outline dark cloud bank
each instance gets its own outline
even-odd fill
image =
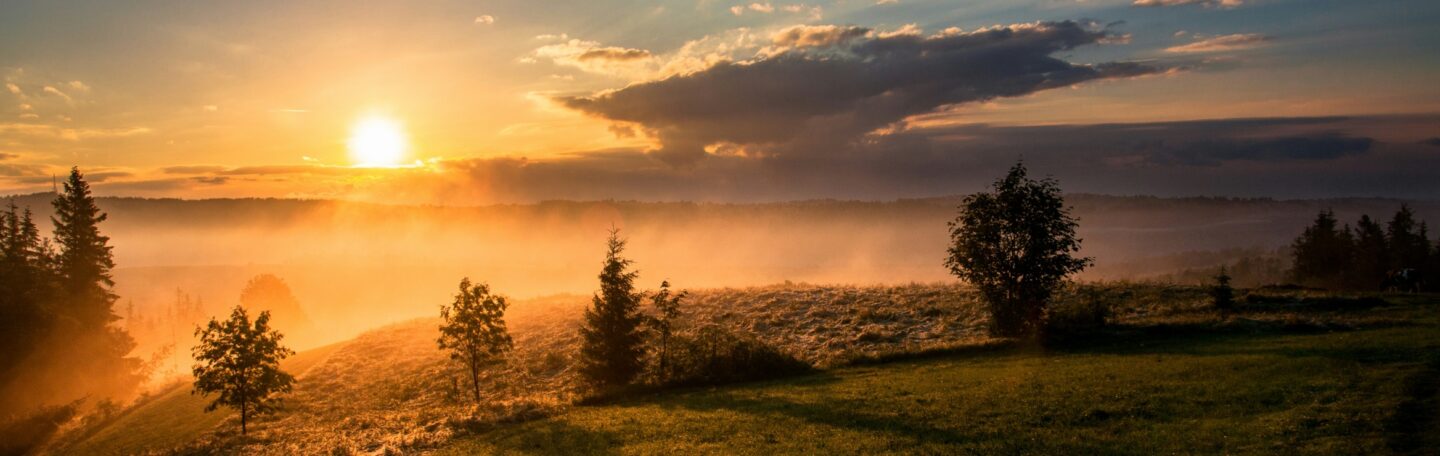
[[[655,154],[670,164],[691,165],[707,156],[705,146],[735,144],[754,154],[797,154],[850,147],[864,135],[913,115],[927,113],[943,106],[1019,96],[1099,79],[1133,77],[1163,71],[1155,66],[1129,62],[1110,62],[1091,65],[1067,62],[1051,55],[1116,37],[1108,32],[1070,21],[1016,25],[970,32],[923,35],[916,33],[880,33],[861,27],[798,26],[776,34],[770,54],[750,61],[721,63],[701,71],[640,84],[592,96],[560,98],[564,105],[601,118],[640,125],[664,144]]]

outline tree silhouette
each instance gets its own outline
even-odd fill
[[[949,224],[951,243],[945,265],[958,277],[977,287],[986,301],[991,315],[991,332],[998,336],[1011,337],[1033,335],[1041,329],[1048,299],[1067,276],[1080,271],[1091,264],[1091,259],[1074,256],[1081,246],[1075,234],[1077,223],[1065,205],[1057,182],[1049,178],[1038,180],[1029,179],[1023,163],[1016,163],[1007,175],[993,183],[993,191],[973,194],[965,198],[956,219]]]
[[[195,378],[193,394],[207,395],[214,393],[219,394],[205,409],[208,413],[223,405],[238,410],[241,415],[242,434],[246,433],[249,417],[271,412],[279,406],[281,400],[275,395],[291,391],[294,378],[280,369],[279,362],[295,352],[281,345],[283,335],[270,328],[270,314],[262,311],[252,324],[244,307],[236,305],[229,318],[223,322],[211,319],[206,327],[195,329],[201,342],[191,350],[197,362],[192,369]]]
[[[1215,284],[1210,288],[1209,293],[1212,299],[1212,305],[1223,313],[1231,310],[1234,306],[1234,290],[1231,285],[1231,278],[1227,273],[1226,269],[1223,265],[1214,278]]]
[[[1417,224],[1412,210],[1406,205],[1402,205],[1387,225],[1387,235],[1391,257],[1391,262],[1390,266],[1394,269],[1422,269],[1427,261],[1429,250],[1428,231],[1423,222]]]
[[[1340,287],[1347,283],[1353,256],[1353,237],[1348,228],[1340,230],[1332,210],[1323,210],[1318,213],[1314,223],[1303,232],[1292,244],[1293,266],[1292,276],[1297,282],[1324,287]]]
[[[272,274],[260,274],[250,279],[242,290],[240,296],[240,303],[252,312],[269,311],[272,316],[273,324],[277,329],[286,332],[294,343],[301,343],[301,339],[313,340],[314,325],[285,281],[279,277]]]
[[[459,291],[451,305],[441,307],[442,324],[440,328],[441,335],[437,341],[440,349],[449,350],[451,358],[464,364],[469,373],[475,401],[480,402],[479,372],[485,367],[501,359],[504,354],[512,349],[513,343],[507,330],[503,315],[508,306],[506,298],[491,293],[487,284],[472,284],[467,276],[459,283]]]
[[[1384,282],[1391,263],[1388,245],[1384,228],[1367,215],[1362,215],[1357,223],[1354,238],[1353,266],[1351,270],[1350,285],[1353,289],[1372,290],[1381,287]]]
[[[54,226],[54,238],[59,247],[56,265],[71,307],[71,317],[75,318],[83,328],[98,329],[117,319],[112,307],[117,297],[109,290],[114,285],[110,273],[114,267],[112,247],[108,245],[109,238],[100,233],[98,225],[107,220],[108,215],[100,211],[78,167],[73,169],[53,203],[55,214],[52,218]]]
[[[580,373],[593,386],[613,386],[629,384],[642,368],[643,336],[640,326],[643,321],[638,309],[642,295],[634,290],[634,281],[639,276],[637,272],[626,270],[633,262],[621,256],[627,242],[619,236],[619,229],[611,230],[607,243],[607,254],[600,276],[600,290],[592,297],[592,306],[585,311],[583,325],[581,329],[582,340]]]
[[[669,281],[662,281],[659,291],[651,298],[657,315],[651,320],[650,325],[655,331],[658,338],[657,357],[658,364],[657,373],[662,381],[669,378],[670,359],[669,343],[674,331],[674,326],[680,315],[680,307],[682,300],[689,294],[683,290],[677,294],[671,294]]]

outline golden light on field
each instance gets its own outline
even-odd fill
[[[350,156],[356,167],[392,167],[402,163],[408,150],[408,141],[401,125],[395,120],[380,116],[369,116],[358,120],[353,127],[347,144]]]

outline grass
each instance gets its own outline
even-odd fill
[[[693,325],[716,324],[746,333],[819,366],[842,366],[809,376],[719,388],[679,390],[576,407],[573,370],[577,319],[586,302],[583,296],[517,303],[509,316],[517,348],[507,365],[486,372],[481,384],[488,402],[478,407],[468,402],[445,355],[435,349],[436,321],[418,320],[381,327],[350,341],[301,353],[284,365],[300,379],[281,412],[254,421],[249,436],[239,436],[233,412],[201,413],[205,401],[182,387],[133,409],[59,453],[106,454],[172,450],[203,454],[508,453],[978,453],[1365,453],[1437,447],[1437,394],[1440,303],[1434,296],[1387,296],[1390,303],[1302,290],[1249,296],[1228,320],[1209,308],[1203,288],[1124,283],[1092,285],[1057,296],[1058,302],[1104,301],[1113,312],[1111,329],[1066,342],[1063,349],[1023,347],[983,336],[985,321],[972,292],[948,284],[875,287],[796,285],[696,291],[686,312]]]
[[[1063,350],[1012,348],[833,370],[819,375],[722,388],[688,390],[627,399],[605,405],[573,408],[565,414],[456,439],[437,454],[654,454],[659,453],[770,454],[779,453],[834,454],[918,453],[923,454],[1127,454],[1222,453],[1245,454],[1334,454],[1421,453],[1434,449],[1440,436],[1435,389],[1440,383],[1440,334],[1433,300],[1412,299],[1405,305],[1366,311],[1394,317],[1394,322],[1349,330],[1322,331],[1306,324],[1260,331],[1238,324],[1200,331],[1176,329],[1139,331]]]
[[[225,408],[208,413],[203,410],[213,397],[208,398],[192,394],[189,384],[180,384],[160,393],[153,399],[126,412],[107,425],[59,451],[63,454],[132,454],[164,450],[185,444],[200,438],[227,420],[239,416]],[[282,362],[282,369],[294,373],[303,373],[338,349],[342,344],[333,344],[297,353]]]

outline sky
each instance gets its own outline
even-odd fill
[[[102,195],[192,198],[235,197],[339,198],[381,202],[465,205],[567,199],[763,201],[827,198],[871,200],[960,194],[979,190],[1018,160],[1073,192],[1175,196],[1208,195],[1291,198],[1358,196],[1440,199],[1440,2],[1427,0],[1351,1],[1313,0],[835,0],[796,2],[641,1],[127,1],[4,0],[0,10],[0,194],[48,191],[54,177],[78,165]]]

